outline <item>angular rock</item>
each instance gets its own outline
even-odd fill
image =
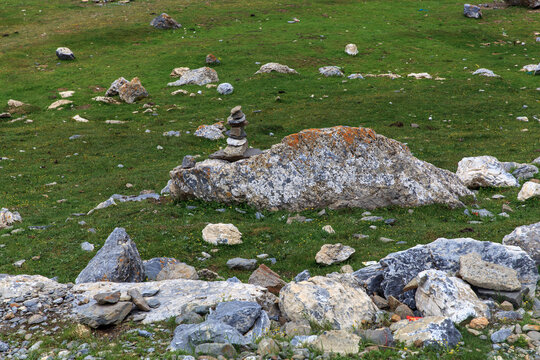
[[[523,290],[512,292],[501,291],[477,288],[476,291],[481,298],[486,299],[499,300],[501,299],[509,302],[518,308],[522,306],[523,297],[529,292],[529,288],[524,288]]]
[[[321,74],[325,76],[328,77],[338,76],[339,77],[344,76],[344,75],[340,67],[334,66],[326,66],[319,68],[320,75]]]
[[[368,330],[358,330],[358,334],[364,339],[368,341],[377,345],[390,346],[394,346],[392,331],[388,328],[378,328],[380,329]]]
[[[468,326],[473,329],[475,329],[479,330],[483,329],[489,325],[489,322],[487,318],[485,317],[478,317],[480,318],[475,318],[471,320]]]
[[[117,105],[121,104],[121,102],[111,97],[102,96],[99,96],[92,98],[92,100],[109,104],[113,104]]]
[[[249,284],[257,285],[268,289],[268,291],[278,296],[282,287],[287,284],[281,279],[279,275],[272,271],[270,268],[263,264],[261,264],[251,275],[248,281]]]
[[[60,47],[56,49],[56,56],[61,60],[73,60],[76,58],[75,57],[73,53],[69,48],[65,47]]]
[[[494,314],[493,315],[493,320],[499,322],[512,322],[516,321],[521,320],[523,319],[523,315],[519,312],[515,311],[499,311]]]
[[[194,267],[181,262],[172,263],[167,265],[160,271],[156,277],[156,281],[166,280],[173,279],[185,279],[198,280],[198,275],[196,270]]]
[[[270,73],[274,71],[279,73],[290,74],[297,74],[299,73],[295,70],[285,65],[284,65],[277,63],[269,63],[262,65],[260,68],[255,74],[266,73]]]
[[[127,291],[127,295],[131,296],[131,301],[135,304],[138,309],[145,312],[150,311],[150,308],[148,304],[140,292],[136,289],[131,289]]]
[[[131,104],[140,99],[147,97],[149,95],[145,88],[142,85],[138,77],[134,77],[131,81],[120,86],[118,90],[119,95],[120,99],[129,104]]]
[[[53,110],[65,105],[67,105],[73,103],[73,101],[64,99],[60,99],[52,103],[48,108],[48,110]]]
[[[102,305],[115,304],[119,302],[121,293],[119,292],[121,291],[115,291],[117,292],[113,292],[99,293],[97,294],[93,297],[96,301],[98,305]]]
[[[172,77],[180,77],[186,72],[190,70],[190,68],[188,67],[179,67],[173,69],[170,75]]]
[[[512,333],[512,329],[510,328],[503,328],[495,332],[491,335],[491,341],[494,343],[500,343],[505,341]]]
[[[469,238],[448,239],[440,238],[433,242],[425,245],[418,245],[414,247],[400,252],[392,253],[380,260],[378,264],[358,270],[354,274],[359,283],[371,293],[383,294],[387,298],[392,295],[415,310],[414,291],[403,292],[403,288],[422,271],[432,269],[455,273],[459,270],[459,257],[474,252],[482,254],[482,260],[508,267],[517,271],[518,278],[523,287],[527,287],[531,294],[535,292],[538,272],[534,261],[528,256],[526,252],[517,247],[503,245],[486,241],[479,241]]]
[[[88,251],[90,252],[94,250],[94,245],[88,242],[83,242],[81,245],[81,249],[84,251]]]
[[[455,347],[462,338],[460,333],[449,318],[438,316],[428,316],[412,322],[398,329],[394,334],[394,340],[406,343],[409,346],[415,344],[415,342],[420,342],[425,346],[436,346],[452,348]]]
[[[402,319],[406,319],[408,317],[413,317],[414,315],[414,313],[407,305],[403,304],[398,305],[394,311],[394,313],[397,315]]]
[[[502,242],[504,245],[508,245],[517,246],[526,251],[529,256],[535,261],[536,265],[540,265],[540,222],[533,224],[520,226],[515,228],[513,232],[505,236],[504,237]]]
[[[217,123],[212,125],[200,125],[196,130],[194,133],[195,136],[201,137],[212,140],[216,140],[224,138],[224,137],[223,133],[225,129],[222,124],[220,127]]]
[[[160,196],[155,193],[145,193],[141,192],[141,194],[136,196],[137,195],[125,196],[127,195],[114,194],[109,198],[103,202],[99,204],[93,209],[88,212],[87,215],[91,215],[95,210],[103,209],[113,205],[117,205],[115,201],[122,202],[137,202],[149,199],[159,200]],[[109,120],[112,121],[114,120]]]
[[[326,244],[322,246],[320,251],[316,255],[315,259],[318,264],[331,265],[337,263],[342,262],[348,259],[351,255],[355,253],[355,249],[349,246],[344,245],[340,243],[335,244]]]
[[[104,306],[95,304],[90,306],[79,312],[79,317],[78,319],[79,323],[95,328],[102,326],[117,325],[122,322],[132,309],[133,304],[130,302],[118,302],[118,303]]]
[[[257,354],[258,354],[263,357],[274,354],[276,355],[280,352],[280,348],[276,341],[274,339],[270,338],[263,338],[259,343],[257,349]]]
[[[540,7],[540,1],[538,0],[505,0],[505,4],[512,6],[520,6],[527,7],[533,9]]]
[[[121,78],[116,79],[110,86],[108,90],[107,90],[105,94],[107,97],[114,96],[118,95],[120,87],[129,82],[128,80],[123,77],[119,77]]]
[[[537,167],[533,165],[527,164],[520,164],[517,168],[512,171],[512,175],[515,177],[519,180],[527,180],[534,177],[539,171]]]
[[[352,44],[347,44],[345,48],[345,53],[347,53],[349,55],[354,56],[358,54],[358,49],[356,44],[354,44],[350,43]]]
[[[450,318],[455,323],[459,323],[465,320],[469,317],[488,317],[489,313],[487,305],[478,298],[469,285],[459,278],[448,276],[445,272],[437,270],[427,270],[420,273],[417,277],[420,285],[416,290],[415,299],[417,309],[421,311],[424,316],[441,316]]]
[[[297,335],[309,335],[311,332],[311,328],[308,322],[306,321],[300,322],[296,322],[292,321],[284,324],[282,330],[284,334],[290,337],[293,337]]]
[[[521,284],[517,277],[517,273],[516,270],[503,266],[483,261],[481,257],[478,253],[470,253],[460,257],[460,267],[459,274],[461,278],[470,284],[480,288],[504,291],[516,291],[521,289]]]
[[[298,322],[307,320],[315,322],[323,326],[329,323],[333,328],[349,330],[360,325],[364,321],[372,321],[378,309],[364,291],[356,285],[351,275],[346,274],[332,277],[315,276],[306,281],[289,283],[280,291],[280,308],[283,314],[291,320]]]
[[[262,310],[260,315],[255,322],[252,328],[248,332],[243,335],[254,343],[258,339],[266,335],[270,330],[271,323],[268,314],[265,310]]]
[[[243,334],[247,333],[252,327],[261,314],[261,307],[257,302],[235,301],[229,301],[227,302],[219,303],[215,311],[208,315],[207,320],[213,320],[221,322],[231,326]]]
[[[475,5],[467,4],[465,4],[464,7],[464,16],[468,17],[469,18],[473,18],[478,19],[482,17],[482,13],[480,7]]]
[[[257,264],[257,260],[255,259],[250,259],[238,258],[239,257],[228,260],[226,264],[229,269],[244,270],[253,270],[255,269]]]
[[[241,334],[233,327],[218,321],[212,320],[208,320],[199,324],[184,324],[180,325],[175,329],[173,339],[170,345],[170,349],[174,351],[180,350],[192,353],[197,345],[205,343],[226,343],[234,345],[246,345],[251,342]]]
[[[161,257],[153,258],[149,260],[144,261],[143,264],[145,273],[145,277],[149,280],[154,281],[156,280],[157,276],[163,269],[169,265],[174,264],[180,261],[174,258]]]
[[[237,354],[235,348],[231,344],[223,343],[205,343],[203,344],[197,345],[194,352],[197,354],[209,355],[217,357],[222,356],[228,359],[235,358]],[[183,360],[188,360],[184,358]]]
[[[218,85],[217,90],[218,93],[224,95],[228,95],[233,93],[234,89],[234,87],[229,83],[222,83]]]
[[[308,281],[311,276],[309,270],[305,269],[307,270],[304,270],[295,276],[294,280],[295,282]]]
[[[462,205],[458,198],[471,194],[454,174],[414,158],[406,146],[398,142],[376,134],[370,129],[338,126],[333,128],[306,130],[286,137],[278,144],[258,155],[231,163],[219,160],[207,160],[198,163],[191,169],[176,168],[170,173],[172,181],[171,194],[174,198],[182,200],[193,198],[229,203],[236,202],[245,202],[258,208],[300,211],[309,208],[332,208],[359,207],[369,209],[394,205],[403,206],[417,206],[435,203],[444,203],[454,206]]]
[[[490,156],[480,156],[478,157],[467,157],[462,159],[458,164],[458,168],[456,174],[463,183],[469,188],[488,187],[503,187],[518,186],[519,184],[516,178],[506,171],[503,164],[494,157]]]
[[[0,353],[5,352],[7,352],[10,348],[9,344],[5,343],[7,342],[0,341]]]
[[[359,336],[348,332],[344,330],[333,330],[329,331],[326,331],[317,337],[313,345],[317,349],[325,353],[334,353],[344,355],[359,353],[359,343],[361,339]]]
[[[485,68],[481,68],[473,72],[473,75],[478,75],[488,77],[500,77],[500,76],[496,74],[491,70]]]
[[[0,229],[13,225],[16,222],[22,222],[22,218],[20,214],[18,212],[14,211],[10,211],[6,208],[1,208],[0,211]]]
[[[102,247],[90,261],[84,270],[83,269],[76,279],[76,284],[101,281],[120,282],[142,282],[144,279],[144,270],[142,262],[136,246],[131,240],[126,232],[124,228],[116,228],[109,236]]]
[[[219,78],[217,73],[214,69],[207,67],[200,68],[186,71],[180,78],[179,80],[166,84],[169,86],[180,86],[188,84],[193,84],[202,86],[211,83],[219,82]]]
[[[242,244],[241,238],[242,234],[237,227],[232,224],[227,224],[220,223],[216,224],[209,224],[202,230],[202,234],[203,240],[210,244],[217,245],[231,245]]]
[[[162,13],[151,21],[150,25],[157,29],[167,30],[170,29],[177,29],[182,27],[182,26],[166,13]]]
[[[524,201],[530,198],[535,197],[540,197],[540,182],[531,181],[527,181],[529,182],[524,183],[519,193],[518,194],[517,199],[520,201]]]

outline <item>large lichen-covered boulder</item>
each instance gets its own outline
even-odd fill
[[[124,228],[115,228],[106,240],[104,245],[89,262],[85,269],[83,269],[76,279],[76,284],[101,281],[120,282],[142,282],[144,279],[144,269],[142,260],[135,244],[126,232]]]
[[[393,205],[404,206],[417,206],[436,203],[444,203],[453,206],[461,205],[459,197],[472,194],[453,173],[415,158],[404,144],[377,134],[368,128],[338,126],[331,128],[306,130],[286,137],[279,143],[260,154],[232,163],[221,160],[206,160],[187,170],[180,166],[171,171],[171,194],[177,199],[199,198],[208,201],[231,202],[245,202],[258,208],[298,211],[308,208],[334,208],[357,207],[371,209]]]

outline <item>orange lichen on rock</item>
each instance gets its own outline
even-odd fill
[[[347,145],[352,145],[356,140],[368,143],[376,139],[376,133],[371,129],[367,128],[363,128],[343,126],[336,126],[336,127],[325,129],[307,129],[298,133],[292,134],[284,138],[282,142],[289,146],[296,147],[302,142],[307,144],[316,143],[320,140],[322,136],[326,135],[330,137],[334,137],[338,141],[340,137]]]

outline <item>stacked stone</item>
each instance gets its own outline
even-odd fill
[[[243,128],[249,123],[246,120],[245,114],[241,111],[241,106],[235,106],[231,111],[231,115],[228,117],[227,122],[232,128],[225,133],[228,137],[227,142],[227,146],[224,150],[225,156],[231,158],[242,157],[248,148],[247,135]]]

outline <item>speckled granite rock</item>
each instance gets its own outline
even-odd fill
[[[435,203],[444,203],[454,206],[461,205],[459,197],[471,194],[452,173],[415,158],[406,146],[396,141],[376,134],[371,129],[340,126],[331,128],[306,130],[286,137],[278,144],[258,155],[231,163],[220,160],[206,160],[189,169],[178,167],[171,171],[171,195],[177,199],[199,198],[204,200],[228,203],[245,202],[258,208],[298,211],[308,208],[334,208],[357,207],[369,209],[394,205],[405,206],[417,206]]]
[[[288,65],[284,65],[277,63],[268,63],[263,65],[262,65],[258,71],[254,74],[277,72],[287,74],[297,74],[299,73],[295,70],[287,66]]]
[[[456,174],[463,183],[469,188],[488,187],[502,187],[519,186],[517,179],[511,174],[506,171],[503,163],[499,161],[493,156],[479,156],[477,157],[467,157],[462,159],[458,164],[458,168]]]
[[[526,251],[529,255],[536,263],[538,266],[540,263],[540,222],[533,224],[520,226],[516,228],[513,232],[507,235],[503,239],[503,244],[517,246]]]
[[[124,101],[129,104],[134,103],[134,102],[143,98],[148,97],[148,93],[141,83],[138,77],[134,77],[131,81],[124,84],[120,86],[118,91],[120,99]]]
[[[219,82],[219,78],[217,73],[214,69],[207,67],[202,67],[197,69],[189,70],[183,73],[179,80],[169,83],[168,82],[168,86],[180,86],[188,84],[193,84],[202,86],[211,83]]]
[[[410,323],[398,329],[394,334],[394,340],[406,343],[408,346],[413,345],[417,341],[421,343],[425,346],[438,346],[451,348],[457,345],[458,342],[461,341],[462,337],[460,333],[449,318],[438,316],[429,316]]]

